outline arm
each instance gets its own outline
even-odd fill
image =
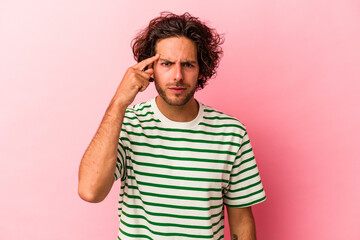
[[[137,64],[127,70],[116,92],[108,107],[100,125],[96,133],[85,152],[82,158],[79,169],[79,175],[78,192],[80,197],[84,200],[90,202],[99,202],[103,200],[110,191],[114,181],[114,174],[116,166],[118,141],[126,109],[134,100],[138,92],[144,91],[149,84],[149,80],[153,73],[153,69],[142,70],[147,66],[158,59],[158,54]]]
[[[227,210],[230,229],[231,236],[231,240],[256,240],[256,235],[254,218],[252,214],[251,207],[240,208],[236,208],[230,207],[227,206]]]

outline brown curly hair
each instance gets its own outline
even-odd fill
[[[155,55],[156,45],[159,40],[171,37],[185,37],[193,41],[197,47],[197,54],[199,66],[199,76],[201,76],[197,84],[197,90],[202,89],[210,78],[216,75],[216,71],[223,53],[222,49],[220,46],[224,41],[223,37],[216,32],[216,30],[207,26],[197,18],[192,16],[187,12],[181,15],[177,15],[170,12],[162,12],[159,17],[157,17],[150,21],[149,25],[138,34],[132,41],[132,48],[135,60],[139,62]]]

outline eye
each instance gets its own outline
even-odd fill
[[[170,66],[172,64],[169,62],[162,62],[161,65],[164,66]]]
[[[190,63],[185,63],[182,65],[188,68],[192,68],[194,66]]]

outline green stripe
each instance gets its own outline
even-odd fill
[[[221,179],[215,178],[216,179],[206,178],[201,178],[189,177],[177,176],[161,174],[157,174],[153,173],[143,172],[133,169],[134,173],[139,175],[152,177],[159,178],[164,178],[176,180],[193,181],[197,181],[216,182],[222,182],[227,183],[230,181],[225,179]],[[128,166],[128,169],[130,169],[130,166]]]
[[[151,139],[159,139],[173,141],[181,141],[188,142],[203,143],[221,145],[229,145],[233,146],[240,147],[240,144],[236,142],[224,141],[216,141],[200,139],[179,138],[168,137],[159,135],[147,135],[143,133],[140,133],[128,131],[126,129],[122,129],[122,132],[126,132],[129,135],[142,136]]]
[[[125,203],[124,204],[125,206],[129,208],[137,209],[141,209],[146,212],[146,214],[154,216],[172,218],[186,219],[201,220],[210,220],[213,218],[217,217],[222,214],[222,208],[220,208],[221,211],[218,213],[214,214],[210,216],[203,216],[205,217],[199,216],[180,215],[171,214],[169,213],[165,213],[151,212],[145,209],[143,206],[139,205],[132,205]]]
[[[118,162],[122,163],[120,162],[124,161],[125,157],[124,158],[123,153],[118,149],[120,148],[117,148],[117,152],[118,152],[121,158],[121,159],[117,157]],[[124,150],[126,149],[123,149],[124,153],[125,151]]]
[[[120,168],[124,171],[125,171],[124,166],[123,168],[124,164],[125,158],[119,148],[117,148],[117,151],[122,159],[119,159],[117,156],[117,159],[120,165]],[[118,147],[119,145],[125,154],[125,150],[123,146],[121,145],[123,144],[118,144]],[[124,174],[123,175],[121,179],[122,181],[126,179],[126,173]],[[121,171],[122,170],[118,169],[120,174],[121,176]],[[119,177],[115,178],[118,179],[118,178]],[[116,166],[117,168],[117,165]]]
[[[240,128],[238,129],[240,129],[244,131],[245,131],[245,127],[244,129],[242,126],[235,124],[227,124],[215,125],[202,122],[200,122],[199,125],[201,125],[214,128],[230,127]]]
[[[244,204],[239,204],[235,205],[233,204],[229,204],[225,203],[226,206],[239,208],[244,207],[250,206],[263,201],[266,199],[266,196],[263,197],[257,200]]]
[[[217,192],[221,192],[221,189],[215,188],[206,188],[192,187],[188,187],[173,185],[158,184],[146,182],[140,181],[138,180],[136,181],[138,185],[156,187],[160,188],[177,189],[181,190],[198,191],[202,191],[209,192],[213,191]],[[129,177],[129,179],[135,179],[135,177],[133,176]]]
[[[119,231],[123,233],[125,235],[136,239],[141,238],[146,238],[152,240],[153,240],[153,239],[146,235],[138,234],[131,234],[127,233],[121,229],[119,227]],[[221,230],[225,227],[224,226],[223,224],[217,231],[215,231],[213,235],[215,235]],[[222,235],[217,239],[219,240],[224,239],[224,235]],[[118,240],[121,240],[119,236],[118,235]],[[223,218],[224,217],[220,218],[223,219]]]
[[[258,176],[259,174],[259,172],[258,172],[255,174],[250,176],[239,180],[235,182],[232,182],[232,185],[238,184],[239,183],[250,179]]]
[[[248,159],[243,160],[238,164],[233,166],[233,168],[235,168],[239,167],[239,166],[251,161],[255,159],[255,157],[253,156]]]
[[[230,117],[222,117],[218,116],[208,117],[204,116],[203,118],[205,119],[212,120],[233,120],[239,122],[236,118]]]
[[[141,107],[140,106],[144,104],[145,102],[141,104],[140,105],[139,103],[139,108],[136,109],[135,107],[136,105],[133,106],[133,109],[136,111],[141,111],[145,109],[146,108],[151,108],[151,104],[147,105],[145,105]]]
[[[246,141],[241,143],[240,149],[241,148],[246,145],[250,143],[250,140],[248,140]]]
[[[220,231],[224,229],[224,225],[225,224],[221,225],[219,229],[214,232],[213,231],[213,235],[215,235]],[[221,239],[225,236],[222,235],[222,237],[221,235],[219,239]],[[221,218],[223,221],[224,217],[224,216],[222,216]]]
[[[173,147],[161,145],[155,145],[144,142],[140,142],[130,141],[131,140],[125,137],[121,137],[122,142],[123,141],[125,140],[129,142],[131,143],[129,144],[140,146],[144,146],[152,148],[164,149],[168,150],[183,151],[195,152],[210,153],[221,154],[232,155],[236,156],[236,152],[225,151],[206,149],[191,148],[179,147]]]
[[[122,166],[122,164],[119,158],[117,158],[117,163],[120,163],[115,165],[117,166],[116,167],[119,172],[120,172],[120,167],[123,167]],[[121,166],[119,167],[118,165],[119,165]]]
[[[146,156],[156,158],[160,158],[170,160],[189,161],[199,162],[214,163],[228,164],[232,164],[232,161],[221,160],[211,159],[189,158],[191,157],[183,158],[185,157],[178,157],[163,155],[159,154],[155,154],[143,152],[137,152],[127,147],[125,148],[135,155],[142,156]]]
[[[256,164],[252,166],[242,170],[235,174],[232,174],[229,176],[234,177],[235,177],[243,173],[256,168],[258,166]]]
[[[116,168],[118,171],[121,176],[121,169],[123,169],[123,165],[120,159],[117,157],[117,163],[119,164],[116,164]],[[114,172],[115,180],[120,179],[118,178],[121,177],[116,175],[116,171]]]
[[[248,186],[237,189],[229,189],[228,192],[237,192],[245,190],[256,186],[260,184],[261,184],[261,180],[258,181],[258,182],[248,185]]]
[[[120,228],[119,227],[119,231],[125,235],[129,237],[136,238],[134,239],[142,238],[146,238],[150,240],[154,240],[152,238],[146,235],[138,234],[130,234],[126,232]],[[119,236],[118,235],[118,240],[121,240]]]
[[[137,117],[132,117],[124,116],[124,118],[132,120],[136,120],[135,119],[139,120],[140,123],[151,122],[162,122],[158,119],[155,119],[153,118],[145,120],[141,120]]]
[[[139,224],[131,224],[127,223],[121,219],[121,223],[130,228],[141,228],[146,229],[150,232],[155,235],[164,236],[172,236],[183,237],[200,238],[205,238],[212,239],[213,237],[213,235],[198,235],[182,233],[172,233],[166,232],[168,233],[158,232],[151,229],[147,226]]]
[[[237,133],[231,132],[212,132],[197,130],[182,129],[176,128],[163,128],[155,126],[150,126],[144,127],[139,124],[133,124],[125,122],[124,125],[131,126],[135,128],[139,127],[145,130],[158,130],[170,132],[181,132],[197,134],[213,135],[228,136],[235,136],[241,138],[243,138],[243,136]]]
[[[141,200],[143,204],[151,206],[163,207],[167,208],[171,208],[187,210],[192,210],[205,211],[209,211],[212,209],[216,209],[223,206],[221,205],[223,204],[207,207],[198,207],[190,206],[174,205],[168,204],[156,203],[145,201],[139,196],[129,195],[125,191],[125,194],[124,195],[129,198],[137,199]]]
[[[229,197],[225,195],[224,197],[230,200],[236,200],[248,198],[252,196],[260,193],[263,192],[263,188],[259,190],[246,195],[235,197]]]
[[[129,218],[142,219],[143,219],[148,223],[156,226],[171,227],[187,228],[192,229],[210,229],[215,226],[219,224],[221,220],[221,218],[215,223],[209,226],[199,226],[189,225],[170,223],[161,223],[148,220],[145,216],[141,215],[139,215],[129,214],[124,211],[123,210],[123,214]],[[150,215],[152,215],[147,212],[146,213]]]
[[[122,169],[122,164],[119,160],[119,158],[117,158],[117,163],[118,163],[117,165],[116,163],[116,168],[118,171],[121,176],[121,170],[119,169]],[[116,175],[116,171],[114,172],[115,180],[120,179],[118,178],[121,177]],[[118,165],[119,165],[121,166],[119,167]]]
[[[155,113],[150,111],[143,114],[140,114],[139,112],[132,110],[126,110],[126,113],[134,114],[138,117],[144,117],[150,114],[151,115],[152,115],[154,114]]]
[[[119,137],[118,149],[117,147],[117,152],[121,154],[119,155],[121,155],[123,159],[125,159],[120,150],[119,149],[120,146],[121,148],[122,149],[124,154],[126,155],[126,149],[123,145],[122,143],[121,145],[120,139]]]
[[[142,166],[146,166],[160,168],[178,170],[192,171],[209,172],[214,172],[230,174],[231,171],[220,169],[201,168],[191,167],[183,167],[168,165],[152,163],[142,162],[134,160],[129,157],[127,157],[127,158],[137,165]]]
[[[241,162],[235,165],[234,164],[232,168],[235,169],[242,165],[255,159],[255,157],[253,156],[249,158],[241,161]]]
[[[222,112],[214,109],[210,109],[204,108],[204,112],[213,112],[217,113],[221,115],[226,115]]]
[[[244,155],[250,152],[252,152],[252,148],[249,149],[244,151],[243,151],[240,155],[235,158],[235,159],[239,159],[240,158]]]
[[[122,166],[123,164],[121,163],[123,163],[125,158],[124,157],[120,151],[119,150],[118,148],[118,152],[121,158],[121,160],[118,156],[117,158],[117,162]]]
[[[181,196],[177,195],[161,194],[150,192],[140,191],[137,186],[128,185],[126,186],[130,189],[134,189],[139,191],[141,195],[151,196],[154,197],[163,198],[178,199],[182,200],[201,201],[206,201],[208,202],[213,200],[215,201],[222,200],[222,197],[207,197],[209,198],[198,197]]]
[[[121,181],[125,181],[127,176],[125,175],[127,175],[125,171],[124,170],[123,178],[122,176]]]
[[[135,113],[137,117],[144,117],[150,114],[151,115],[155,114],[153,113],[155,112],[146,112],[145,114],[141,114],[136,112],[137,113]]]

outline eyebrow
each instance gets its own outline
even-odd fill
[[[184,60],[186,61],[181,61],[181,63],[186,63],[195,64],[198,62],[194,60]],[[159,58],[159,61],[162,61],[167,62],[173,64],[174,64],[174,62],[169,60],[165,58]]]

